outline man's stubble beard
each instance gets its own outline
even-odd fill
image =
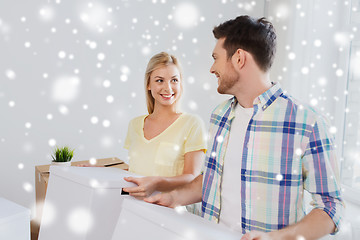
[[[223,94],[232,94],[228,92],[230,91],[237,82],[238,82],[239,78],[238,74],[232,69],[230,70],[232,71],[228,73],[230,74],[223,75],[220,79],[219,83],[220,83],[217,89],[218,93]]]

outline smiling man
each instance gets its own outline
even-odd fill
[[[337,231],[342,215],[343,205],[340,194],[339,172],[332,139],[326,120],[315,110],[286,94],[278,83],[272,83],[269,73],[276,51],[276,35],[272,24],[263,18],[255,19],[248,16],[240,16],[214,28],[213,32],[217,42],[212,55],[215,60],[210,70],[218,78],[218,93],[234,95],[233,97],[216,107],[211,116],[209,142],[203,173],[188,185],[169,193],[160,194],[145,200],[159,204],[172,207],[202,200],[202,217],[220,223],[243,233],[243,239],[317,239],[323,236]],[[305,216],[303,195],[306,189],[313,198],[313,210]]]

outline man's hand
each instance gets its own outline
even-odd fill
[[[156,190],[159,179],[159,177],[144,177],[140,178],[132,177],[125,177],[124,180],[128,182],[132,182],[138,185],[137,187],[131,187],[122,189],[126,192],[129,192],[129,195],[135,197],[139,199],[144,199],[142,198],[148,197]]]
[[[181,187],[169,192],[165,192],[149,197],[145,198],[144,201],[172,208],[174,208],[178,206],[182,206],[192,204],[201,201],[202,189],[202,175],[199,175],[191,182],[182,186]]]
[[[149,197],[144,199],[146,202],[155,204],[172,208],[174,208],[176,207],[174,198],[170,191],[166,193],[164,193],[158,194],[154,196]]]
[[[288,226],[280,230],[270,232],[266,233],[257,231],[252,231],[244,235],[240,240],[279,240],[277,239],[286,240],[300,239],[313,240],[318,239],[328,234],[332,233],[335,229],[335,225],[334,223],[327,213],[320,209],[313,209],[310,213],[305,216],[302,220],[294,224]]]
[[[276,238],[271,237],[269,233],[262,232],[258,231],[252,231],[242,236],[241,240],[275,240]],[[278,239],[280,239],[279,237]]]

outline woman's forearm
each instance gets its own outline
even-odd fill
[[[197,177],[193,174],[182,174],[182,175],[171,177],[158,177],[156,185],[156,190],[161,192],[165,192],[170,191],[178,187],[186,184],[189,183]]]

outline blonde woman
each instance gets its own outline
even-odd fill
[[[123,189],[131,195],[141,199],[150,195],[155,191],[169,191],[177,187],[192,181],[195,177],[199,175],[206,146],[205,134],[204,129],[203,122],[196,116],[179,111],[179,101],[183,91],[183,82],[181,68],[178,61],[174,56],[164,52],[162,52],[152,57],[148,63],[145,75],[145,85],[147,106],[149,114],[137,117],[129,123],[128,131],[124,146],[129,152],[129,171],[147,177],[137,178],[131,177],[125,178],[126,181],[135,183],[139,186]]]

